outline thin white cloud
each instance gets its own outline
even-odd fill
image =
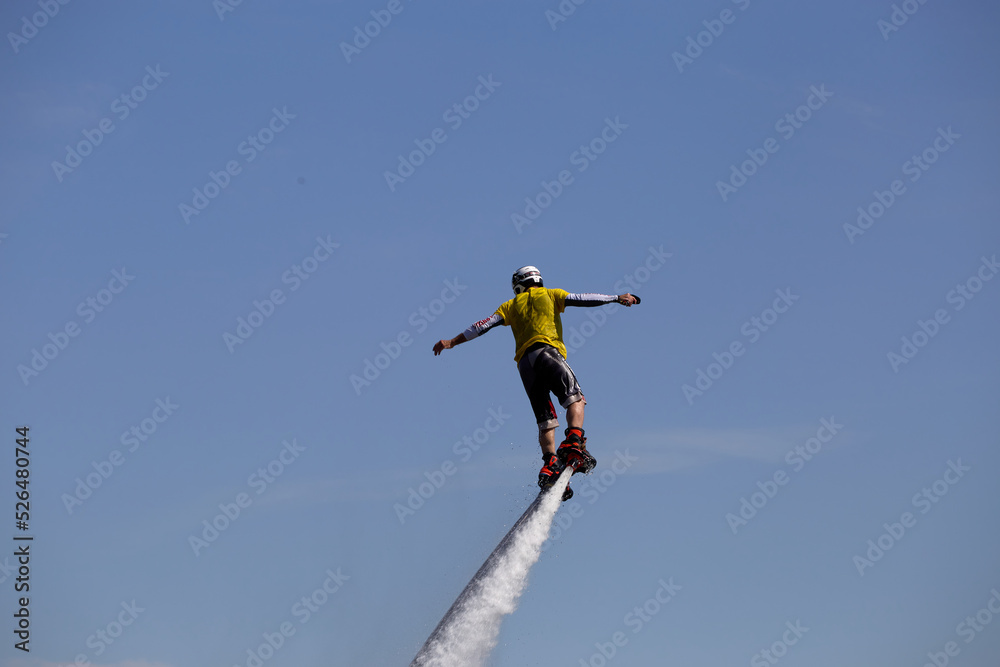
[[[109,85],[89,82],[81,82],[72,84],[53,87],[38,87],[34,89],[18,91],[12,94],[10,107],[12,112],[16,114],[21,127],[32,127],[43,132],[74,132],[88,129],[102,118],[111,116],[110,106],[116,96],[115,90]]]
[[[814,436],[818,425],[761,429],[669,429],[657,432],[646,432],[634,434],[617,440],[608,447],[611,451],[628,449],[632,455],[639,459],[633,470],[635,474],[657,474],[710,465],[728,460],[740,459],[778,464],[796,445],[803,445],[808,438]],[[841,436],[828,446],[842,446],[848,440]]]

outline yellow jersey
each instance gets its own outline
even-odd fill
[[[565,310],[566,298],[569,294],[566,290],[540,287],[532,287],[499,306],[494,313],[502,318],[502,324],[511,327],[515,340],[515,361],[519,362],[521,357],[528,348],[536,343],[540,342],[556,347],[565,359],[567,352],[562,336],[562,326],[560,314]]]

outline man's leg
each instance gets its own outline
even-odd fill
[[[538,356],[537,351],[527,354],[520,360],[518,365],[519,373],[534,414],[538,428],[538,441],[545,459],[556,453],[555,430],[558,425],[558,419],[547,388],[538,378],[532,363]]]
[[[539,431],[539,443],[544,457],[546,458],[556,452],[555,441],[555,427]]]
[[[582,429],[584,421],[584,412],[585,400],[581,399],[568,406],[567,411],[567,420],[569,428],[578,428]]]

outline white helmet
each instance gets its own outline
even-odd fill
[[[537,268],[533,266],[525,266],[516,270],[512,277],[512,287],[515,294],[519,294],[531,287],[542,287],[543,283],[541,275]]]

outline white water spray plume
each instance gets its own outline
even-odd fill
[[[572,472],[568,467],[560,476],[550,492],[540,494],[506,535],[455,601],[412,662],[410,667],[477,667],[482,666],[496,644],[503,617],[513,612],[526,585],[531,568],[538,559]]]

